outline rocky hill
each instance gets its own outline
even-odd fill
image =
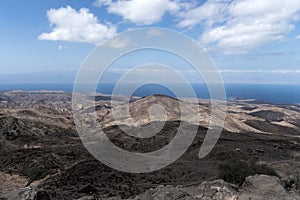
[[[211,115],[211,110],[210,103],[203,100],[199,100],[198,109],[195,104],[165,96],[159,95],[154,95],[135,100],[129,104],[115,106],[111,109],[103,108],[97,110],[101,120],[99,121],[105,128],[113,125],[120,124],[131,126],[143,126],[154,120],[149,117],[149,108],[156,105],[160,105],[164,109],[162,114],[166,116],[166,119],[159,113],[155,114],[154,112],[155,121],[180,121],[182,115],[186,115],[189,121],[208,128]],[[251,132],[273,134],[299,135],[300,131],[300,107],[297,105],[283,105],[259,104],[242,101],[229,101],[227,107],[227,115],[224,126],[224,129],[228,131],[237,133],[244,132]],[[180,106],[183,106],[185,113],[181,114]],[[129,113],[125,113],[127,106],[129,110]],[[117,114],[112,115],[112,110]],[[118,117],[116,121],[116,116]]]

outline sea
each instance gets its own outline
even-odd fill
[[[226,96],[227,100],[244,99],[254,99],[258,101],[263,102],[277,104],[300,104],[300,85],[292,85],[260,84],[225,84]],[[0,84],[0,90],[22,90],[26,91],[43,90],[61,90],[67,92],[73,92],[73,84],[69,84]],[[146,96],[153,94],[161,94],[170,96],[175,97],[191,97],[189,96],[176,96],[172,91],[172,90],[164,86],[156,84],[148,84],[138,88],[132,95],[141,97]],[[210,99],[211,97],[205,84],[190,84],[194,90],[197,98]],[[114,84],[99,84],[96,92],[107,94],[112,94],[115,86]],[[180,89],[184,90],[184,86],[178,84],[173,86],[180,90]],[[126,89],[126,84],[122,86]],[[127,95],[125,94],[119,94],[122,95]]]

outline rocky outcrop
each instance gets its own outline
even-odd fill
[[[211,181],[204,182],[198,186],[184,187],[176,186],[178,187],[170,186],[160,186],[154,189],[149,190],[142,194],[134,198],[134,200],[161,200],[159,199],[170,200],[176,199],[185,200],[270,200],[268,199],[277,200],[296,200],[300,199],[300,194],[293,192],[287,192],[281,184],[281,182],[278,177],[262,175],[255,175],[247,177],[243,185],[239,188],[238,186],[224,182],[223,180],[219,180]]]
[[[255,175],[247,177],[244,183],[241,187],[228,183],[222,180],[206,181],[197,186],[184,187],[182,186],[172,186],[168,185],[164,186],[160,186],[146,191],[138,196],[132,198],[128,198],[125,200],[270,200],[268,199],[277,200],[300,200],[300,194],[293,192],[287,192],[281,184],[281,180],[277,177],[264,175]],[[6,194],[0,197],[1,199],[18,200],[20,199],[25,200],[49,200],[50,198],[47,192],[42,190],[35,191],[33,188],[27,187]],[[101,198],[92,195],[90,196],[83,196],[76,200],[96,200],[100,199],[111,200],[122,200],[122,198],[118,197]]]
[[[244,200],[270,200],[268,199],[277,200],[296,200],[300,199],[300,195],[296,193],[292,192],[287,192],[281,184],[281,182],[279,178],[278,177],[262,175],[256,175],[248,177],[247,177],[243,185],[239,194],[239,199]]]
[[[198,186],[187,187],[183,187],[177,186],[178,187],[170,186],[160,186],[154,189],[147,191],[133,199],[136,200],[151,200],[162,199],[171,200],[175,199],[186,200],[196,200],[200,199],[207,200],[211,199],[222,200],[230,200],[237,199],[237,191],[238,187],[234,185],[227,183],[222,180],[214,180],[216,181],[204,182]]]
[[[0,199],[3,200],[34,200],[36,193],[37,192],[34,192],[33,188],[29,187],[25,187],[27,188],[22,188],[14,190],[4,194],[0,195]]]

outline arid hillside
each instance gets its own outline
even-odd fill
[[[76,131],[72,113],[72,94],[59,91],[37,91],[33,92],[15,91],[1,91],[0,96],[0,199],[113,199],[144,199],[148,200],[167,199],[300,199],[300,105],[274,105],[251,100],[237,100],[227,102],[227,114],[223,131],[221,136],[213,150],[208,156],[202,159],[198,159],[198,153],[207,131],[210,119],[211,105],[208,100],[199,100],[199,104],[195,106],[194,100],[183,99],[179,100],[161,95],[154,95],[142,98],[129,98],[121,96],[112,97],[108,95],[96,94],[95,100],[91,95],[81,97],[96,104],[93,108],[82,105],[75,105],[78,111],[85,115],[96,112],[99,124],[104,128],[104,132],[115,145],[132,152],[148,152],[160,149],[171,141],[180,125],[180,118],[182,114],[193,121],[189,125],[191,129],[198,125],[198,133],[192,144],[184,155],[170,165],[160,170],[149,173],[135,174],[121,172],[110,168],[98,161],[84,148]],[[125,133],[117,124],[121,125],[128,130],[136,131],[147,125],[159,123],[162,119],[166,121],[161,131],[153,137],[145,138],[136,138]],[[154,104],[164,108],[164,117],[153,110],[150,118],[149,110]],[[130,116],[123,115],[124,108],[129,108]],[[112,112],[120,113],[118,120],[114,120]],[[184,106],[188,112],[181,113],[179,104]]]

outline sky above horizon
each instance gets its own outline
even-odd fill
[[[205,48],[217,66],[226,83],[267,83],[298,84],[300,75],[300,0],[207,0],[203,1],[171,0],[95,0],[91,1],[59,0],[46,0],[42,1],[34,0],[19,1],[13,0],[0,0],[0,24],[1,28],[0,37],[0,77],[13,77],[13,74],[50,74],[61,73],[61,83],[70,81],[68,73],[75,74],[84,60],[95,47],[102,42],[130,29],[146,27],[158,27],[172,29],[183,33],[192,38]],[[138,58],[144,59],[140,54]],[[23,76],[17,76],[20,80]],[[0,81],[5,84],[5,80]]]

